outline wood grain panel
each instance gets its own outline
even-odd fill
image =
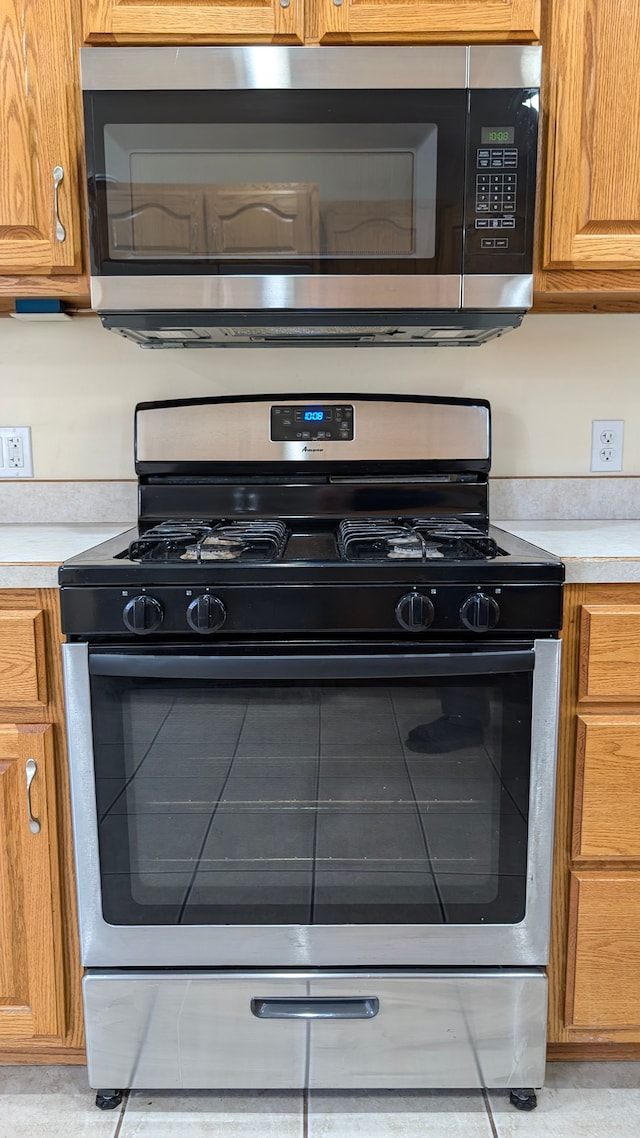
[[[55,933],[58,955],[55,959],[56,975],[48,975],[47,986],[55,995],[61,1018],[59,1035],[27,1037],[23,1033],[20,1038],[12,1032],[0,1040],[0,1065],[20,1063],[76,1063],[85,1061],[81,991],[81,974],[76,911],[76,900],[72,843],[60,644],[63,639],[60,627],[59,589],[0,590],[0,611],[36,609],[43,613],[46,653],[46,677],[48,704],[39,714],[46,714],[51,724],[43,734],[49,744],[49,736],[53,736],[53,762],[49,761],[52,754],[47,750],[47,792],[52,786],[54,795],[47,794],[50,857],[59,865],[58,882],[51,878],[51,897],[46,909],[62,931]],[[20,817],[26,817],[26,782],[22,785],[18,803]],[[43,940],[44,962],[40,966],[46,979],[46,960],[51,966],[51,953],[45,936]],[[0,865],[9,863],[4,854],[4,827],[0,819]],[[35,795],[37,788],[34,784],[34,807],[41,808]],[[0,956],[4,944],[0,939]]]
[[[572,874],[571,889],[571,922],[575,928],[575,953],[568,975],[567,1020],[574,1025],[586,1027],[621,1027],[634,1028],[640,1037],[640,874],[585,873]]]
[[[640,858],[640,715],[588,715],[578,717],[576,783],[576,804],[573,843],[573,857]]]
[[[83,28],[85,42],[141,43],[146,44],[174,42],[178,43],[231,42],[241,40],[248,43],[258,41],[303,42],[303,0],[292,0],[284,7],[279,0],[212,0],[150,0],[83,0]]]
[[[0,273],[29,274],[81,271],[81,250],[78,169],[79,87],[73,38],[74,20],[74,0],[0,0],[0,98],[4,111],[0,149]],[[53,171],[58,164],[65,172],[59,191],[59,214],[66,230],[66,240],[58,241],[55,232]]]
[[[306,40],[313,41],[348,39],[354,42],[398,42],[409,40],[413,42],[471,42],[481,39],[496,42],[532,41],[538,38],[540,29],[540,0],[443,0],[347,0],[338,6],[333,0],[307,0]]]
[[[549,1008],[548,1037],[555,1059],[566,1053],[568,1058],[614,1057],[609,1048],[613,1044],[628,1047],[640,1041],[640,1022],[627,1026],[596,1024],[581,1026],[570,1023],[571,1002],[566,993],[572,992],[574,960],[576,947],[575,905],[570,909],[574,920],[571,924],[569,898],[572,864],[572,840],[574,825],[574,801],[580,795],[575,780],[577,713],[581,710],[578,700],[579,678],[582,666],[580,629],[583,609],[586,605],[617,607],[640,606],[640,584],[599,585],[571,584],[564,587],[563,641],[555,831],[550,963],[549,968]],[[600,715],[640,714],[640,704],[603,703],[589,704],[589,716],[592,708]],[[618,875],[620,859],[603,866],[602,871]],[[596,871],[600,864],[597,859],[587,864]],[[587,869],[584,861],[579,868],[580,874]]]
[[[548,90],[545,100],[548,132],[544,267],[561,266],[628,269],[640,267],[640,182],[637,175],[640,158],[640,119],[629,110],[640,102],[640,7],[635,0],[566,0],[550,4],[549,53],[547,60]]]
[[[640,700],[640,604],[623,604],[619,605],[584,605],[581,618],[581,661],[579,685],[579,698],[582,702],[598,700],[611,702]]]
[[[53,755],[53,730],[49,727],[13,727],[0,724],[0,814],[3,849],[0,859],[0,1045],[6,1041],[17,1042],[28,1037],[59,1036],[64,1033],[64,1007],[61,914],[60,910],[55,778]],[[34,835],[28,825],[25,765],[32,758],[38,766],[31,788],[32,810],[42,829]]]
[[[46,704],[47,696],[43,615],[41,610],[8,610],[0,608],[0,710],[3,704],[12,704],[34,706]]]

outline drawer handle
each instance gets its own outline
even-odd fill
[[[34,759],[28,759],[25,766],[26,780],[27,804],[27,808],[29,827],[32,834],[39,834],[41,830],[40,822],[33,817],[31,805],[31,785],[37,771],[37,765]]]
[[[251,999],[251,1013],[259,1019],[369,1019],[377,1015],[379,1010],[379,1000],[374,997],[365,998],[287,997],[262,999],[256,998]]]

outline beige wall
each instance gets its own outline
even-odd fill
[[[0,320],[0,425],[31,425],[36,479],[120,479],[133,477],[132,446],[133,409],[137,401],[204,395],[263,392],[397,392],[489,398],[493,409],[494,474],[504,477],[589,474],[591,423],[592,418],[625,419],[624,474],[640,476],[640,315],[527,316],[520,330],[479,348],[145,351],[103,330],[94,317],[55,324]]]

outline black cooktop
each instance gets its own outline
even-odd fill
[[[120,555],[120,559],[134,562],[183,564],[185,569],[194,564],[216,563],[329,562],[340,561],[370,563],[390,562],[465,561],[485,561],[508,555],[493,538],[464,522],[454,519],[447,522],[432,518],[365,518],[339,520],[334,527],[326,524],[321,528],[295,527],[278,518],[238,520],[214,519],[168,520],[153,526],[135,538]]]

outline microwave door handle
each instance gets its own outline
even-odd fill
[[[405,678],[452,677],[534,671],[534,650],[489,650],[474,652],[441,652],[406,655],[381,654],[262,656],[139,655],[120,653],[90,653],[89,670],[92,675],[162,679],[198,679],[251,681],[256,680],[386,679]]]

